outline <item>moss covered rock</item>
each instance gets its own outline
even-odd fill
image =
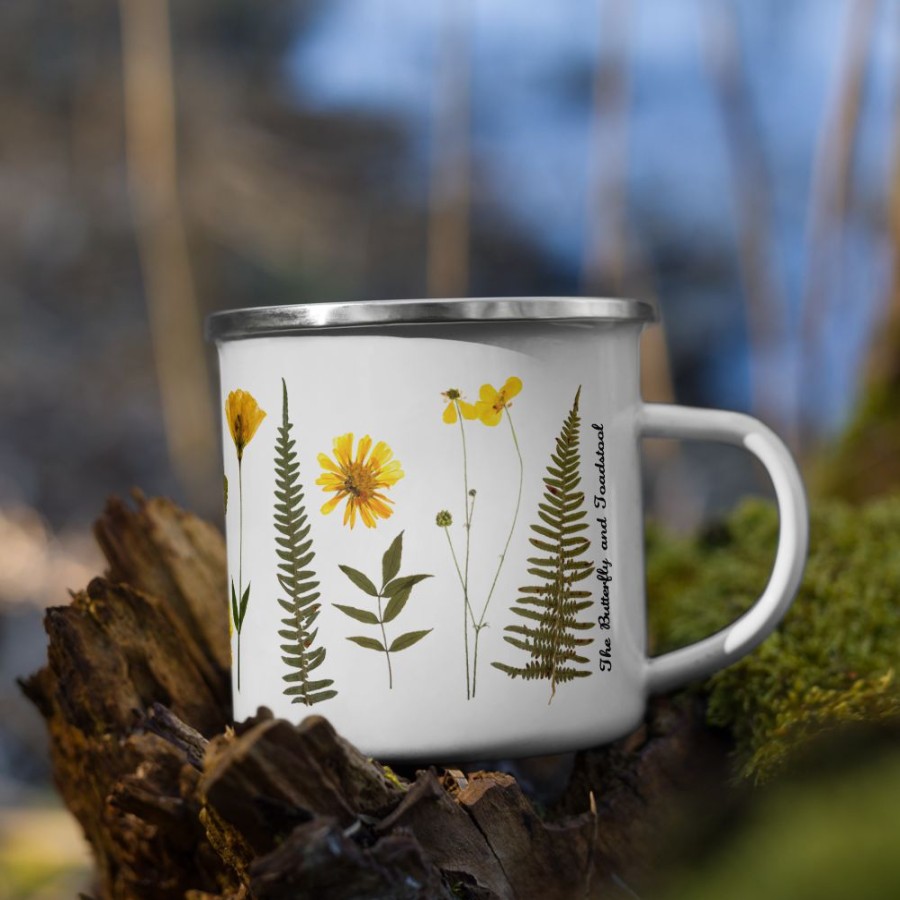
[[[747,657],[697,686],[708,695],[708,722],[729,729],[735,738],[737,776],[761,783],[782,770],[811,739],[849,722],[878,721],[900,717],[900,689],[894,674],[900,660],[900,497],[895,496],[855,508],[836,501],[820,503],[812,510],[810,557],[798,597],[777,631]],[[675,539],[651,529],[648,535],[648,582],[651,646],[656,653],[682,646],[719,630],[746,610],[763,591],[773,560],[778,525],[777,512],[763,501],[747,501],[726,521],[693,538]]]

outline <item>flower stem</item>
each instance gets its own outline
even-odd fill
[[[510,529],[488,594],[478,622],[474,624],[475,632],[472,689],[472,695],[474,698],[477,681],[478,644],[481,630],[485,626],[484,620],[511,542],[519,514],[522,495],[524,472],[524,466],[520,446],[508,406],[505,411],[519,464],[519,479],[516,505]]]
[[[239,586],[238,593],[239,599],[242,595],[242,521],[243,523],[242,506],[242,462],[239,458],[238,462],[239,468]]]
[[[464,637],[465,657],[467,681],[467,699],[470,699],[469,670],[468,621],[468,617],[471,616],[474,625],[474,617],[469,602],[465,582],[458,561],[449,532],[449,528],[445,526],[444,529],[448,542],[456,570],[463,590],[464,602]]]
[[[467,450],[463,418],[460,404],[457,399],[455,402],[460,429],[463,457],[464,490],[465,532],[466,543],[464,567],[464,574],[462,579],[464,600],[464,635],[467,699],[472,698],[471,687],[468,639],[468,623],[467,612],[470,608],[468,594],[468,582],[470,555],[470,545],[472,514],[470,506],[467,459]],[[454,562],[456,562],[455,553],[454,554]]]
[[[387,662],[389,677],[389,689],[392,689],[392,671],[390,659],[390,654],[388,650],[388,644],[382,614],[382,609],[381,602],[382,598],[380,594],[377,597],[378,615]]]
[[[239,469],[239,577],[238,600],[238,613],[243,595],[242,576],[242,556],[243,534],[243,510],[242,487],[242,461],[239,455],[238,461]],[[240,691],[241,677],[240,635],[241,631],[242,621],[234,623],[238,634],[237,643],[237,690]]]

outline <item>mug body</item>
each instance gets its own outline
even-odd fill
[[[645,704],[646,640],[639,451],[639,332],[651,309],[630,301],[524,299],[519,301],[395,302],[299,307],[219,314],[210,329],[219,346],[235,719],[244,719],[263,705],[289,720],[319,713],[365,752],[387,760],[440,760],[534,755],[594,745],[621,735],[639,723]]]

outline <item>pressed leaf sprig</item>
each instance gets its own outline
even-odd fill
[[[402,557],[403,531],[394,540],[382,558],[381,586],[377,588],[375,583],[363,573],[349,566],[343,565],[338,566],[352,583],[376,603],[377,611],[346,605],[334,604],[336,608],[352,619],[367,625],[378,626],[382,639],[365,636],[349,636],[348,640],[364,648],[384,653],[387,661],[389,688],[393,688],[393,677],[391,654],[411,647],[430,633],[432,629],[405,632],[389,642],[385,625],[394,621],[404,609],[416,584],[432,576],[423,574],[399,576]]]
[[[278,598],[278,602],[287,614],[278,633],[284,641],[280,646],[283,661],[290,671],[282,678],[287,684],[283,691],[293,702],[310,706],[337,696],[331,679],[312,677],[312,673],[322,665],[326,656],[326,648],[313,646],[319,630],[314,627],[321,607],[316,574],[311,567],[315,557],[306,510],[295,441],[290,435],[293,425],[289,419],[287,386],[282,378],[283,396],[283,414],[275,445],[275,502],[274,511],[278,564],[277,579],[287,598]]]
[[[505,627],[504,641],[528,654],[528,660],[518,667],[495,661],[492,665],[513,678],[520,677],[526,680],[547,679],[550,683],[552,702],[558,684],[590,676],[589,659],[579,653],[579,649],[593,642],[593,638],[583,636],[595,623],[577,618],[592,604],[591,592],[580,585],[593,573],[593,562],[585,558],[591,543],[583,533],[588,527],[584,493],[578,490],[581,480],[579,472],[580,387],[563,425],[546,469],[543,501],[538,506],[539,523],[532,524],[529,542],[541,555],[528,558],[528,573],[535,577],[535,582],[520,588],[520,595],[510,610],[526,622]]]
[[[236,450],[239,475],[239,545],[238,586],[236,591],[233,579],[231,581],[231,616],[234,628],[237,633],[237,689],[240,690],[241,676],[241,633],[250,598],[250,583],[244,589],[242,579],[243,511],[243,495],[242,462],[245,449],[255,434],[266,415],[250,392],[239,389],[229,393],[225,405],[226,422]],[[227,479],[226,481],[226,508],[227,506]]]

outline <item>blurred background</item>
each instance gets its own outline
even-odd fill
[[[840,460],[842,435],[897,381],[900,308],[900,4],[891,0],[586,0],[533,4],[502,0],[281,0],[277,2],[128,0],[8,0],[0,5],[0,516],[0,896],[71,896],[88,865],[76,828],[56,809],[44,754],[44,725],[21,697],[13,680],[40,667],[45,653],[41,614],[101,568],[89,526],[109,493],[164,493],[217,521],[221,515],[213,356],[202,340],[202,318],[214,309],[293,302],[432,296],[626,294],[657,302],[664,325],[646,333],[643,376],[646,398],[751,411],[786,437],[815,483],[825,460]],[[673,529],[689,530],[767,485],[737,451],[648,447],[648,511]],[[888,439],[869,444],[856,494],[883,487],[895,476]]]

